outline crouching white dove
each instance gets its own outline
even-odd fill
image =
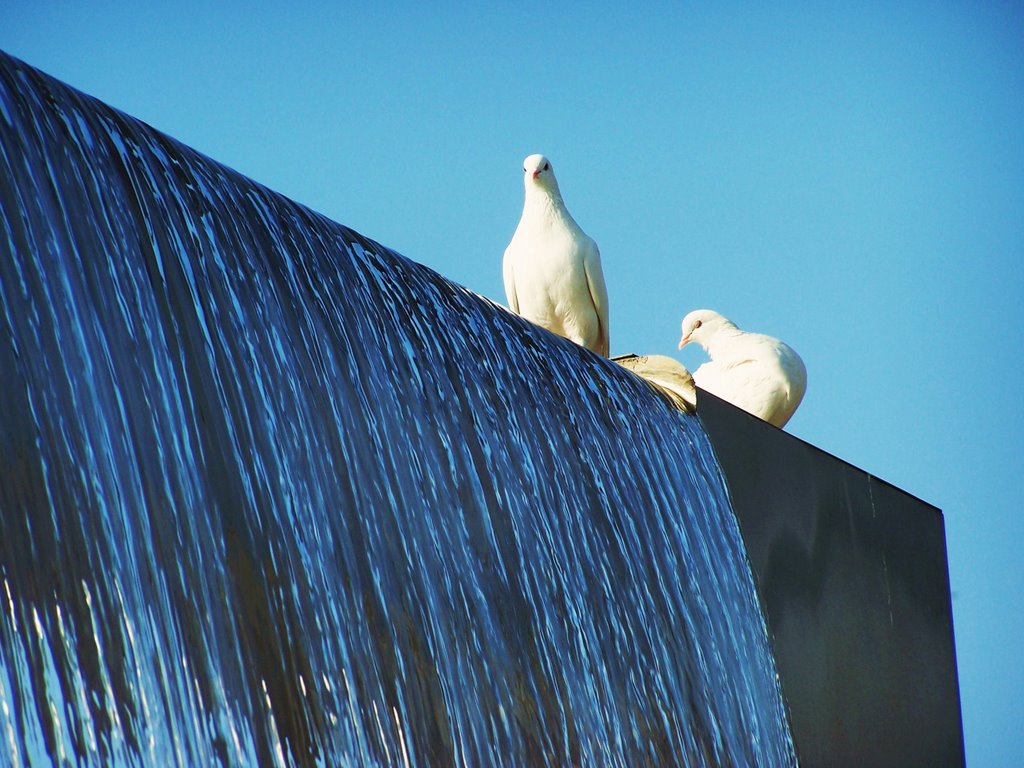
[[[565,206],[550,162],[544,155],[534,154],[524,160],[525,201],[521,218],[504,255],[503,272],[506,295],[510,309],[530,321],[604,356],[609,354],[608,299],[597,243],[580,228]]]
[[[715,311],[703,309],[688,313],[682,322],[682,337],[679,343],[680,350],[692,341],[702,346],[711,359],[692,374],[697,386],[778,427],[782,427],[791,417],[800,403],[805,392],[807,378],[805,366],[798,354],[786,344],[770,336],[742,331],[732,322]]]

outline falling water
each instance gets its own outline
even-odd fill
[[[795,761],[762,617],[717,463],[698,421],[674,409],[631,373],[524,322],[467,290],[209,160],[178,142],[0,53],[0,516],[0,752],[14,765],[579,765],[793,765]]]

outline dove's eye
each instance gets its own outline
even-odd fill
[[[543,170],[548,171],[546,170],[550,170],[550,163],[545,163]]]
[[[700,328],[702,326],[702,322],[701,320],[697,320],[694,326],[694,329]]]

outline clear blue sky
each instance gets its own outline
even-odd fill
[[[0,48],[141,119],[253,178],[503,304],[501,257],[521,212],[521,158],[536,151],[552,158],[569,209],[600,245],[610,294],[612,352],[664,353],[696,368],[700,350],[676,351],[681,317],[691,308],[714,307],[744,327],[784,338],[801,353],[809,370],[809,393],[787,430],[945,510],[968,763],[974,767],[1015,765],[1024,753],[1024,503],[1024,393],[1024,5],[1018,3],[866,3],[836,11],[819,2],[709,10],[699,5],[641,5],[631,12],[594,2],[566,12],[524,3],[427,11],[424,4],[255,4],[145,3],[0,0]]]

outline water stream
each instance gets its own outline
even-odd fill
[[[21,765],[631,766],[796,764],[763,621],[722,476],[699,422],[672,407],[646,384],[608,361],[541,331],[464,288],[208,159],[163,134],[0,53],[0,762]]]

